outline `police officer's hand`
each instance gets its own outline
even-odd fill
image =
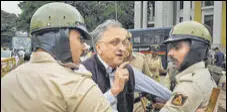
[[[125,62],[119,66],[116,70],[115,75],[115,77],[112,88],[111,89],[112,94],[115,96],[119,94],[119,93],[123,91],[125,83],[128,81],[129,77],[129,73],[127,69],[126,70],[126,66],[130,63],[129,62]]]

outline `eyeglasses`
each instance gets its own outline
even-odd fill
[[[126,39],[122,41],[119,39],[115,39],[109,42],[101,41],[98,42],[104,42],[109,44],[115,47],[119,47],[119,45],[124,45],[122,46],[127,47],[130,43],[131,42],[127,39]]]

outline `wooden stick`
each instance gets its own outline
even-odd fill
[[[218,98],[220,91],[220,89],[218,88],[213,88],[212,93],[210,97],[209,103],[207,107],[206,112],[213,112],[217,103]]]
[[[145,97],[141,97],[141,100],[140,98],[142,106],[144,110],[144,112],[146,112],[146,104],[145,99],[146,101]]]

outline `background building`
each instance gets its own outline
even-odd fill
[[[225,53],[226,51],[226,1],[135,1],[134,14],[135,12],[134,23],[134,27],[135,29],[139,28],[158,27],[170,27],[180,22],[190,20],[194,20],[207,25],[210,27],[211,32],[213,36],[213,43],[212,47],[216,47],[217,46],[221,48]]]

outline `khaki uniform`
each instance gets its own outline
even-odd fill
[[[133,52],[132,54],[134,58],[134,59],[130,61],[130,64],[137,69],[143,73],[149,76],[150,77],[153,75],[149,69],[149,67],[147,63],[147,61],[144,54],[137,52]]]
[[[144,54],[137,52],[133,52],[132,54],[133,58],[134,59],[130,60],[130,64],[137,69],[142,72],[143,70],[143,68],[145,60],[144,61],[145,55]]]
[[[205,68],[205,66],[204,62],[200,62],[193,65],[176,75],[176,79],[177,83],[174,89],[173,94],[169,101],[167,101],[167,102],[160,112],[193,112],[198,108],[206,107],[208,105],[209,101],[212,91],[213,88],[217,86],[211,76],[208,70],[208,69]]]
[[[90,72],[84,73],[77,73],[67,68],[62,67],[56,62],[52,56],[45,52],[37,52],[32,54],[30,62],[24,64],[9,73],[1,79],[1,111],[4,112],[99,112],[110,111],[111,108],[109,103],[105,98],[100,90],[96,84],[92,81]]]
[[[172,68],[173,71],[172,72],[168,72],[165,77],[164,81],[165,85],[166,88],[171,89],[171,80],[178,74],[177,70],[173,70]]]
[[[141,101],[134,104],[133,112],[144,112],[144,109],[142,104]]]
[[[171,83],[171,74],[167,73],[164,80],[164,86],[169,89],[170,89]]]
[[[152,76],[152,74],[149,69],[148,64],[145,63],[147,63],[145,59],[145,55],[141,53],[137,52],[133,52],[133,54],[132,52],[133,58],[130,62],[131,65],[141,72],[142,72],[150,77]],[[141,102],[138,102],[134,104],[134,107],[133,112],[144,112],[144,109]],[[144,101],[145,107],[147,105],[148,101],[146,98],[143,98],[143,103]],[[139,93],[136,92],[135,95],[135,97],[139,97]]]
[[[155,58],[151,56],[153,55],[150,54],[146,56],[148,67],[149,65],[149,69],[153,75],[153,76],[150,77],[159,82],[160,82],[160,71],[163,71],[164,70],[162,66],[161,57],[157,56]]]
[[[167,89],[172,89],[171,86],[171,82],[174,83],[173,80],[175,80],[175,76],[179,73],[178,72],[174,67],[174,65],[170,62],[169,61],[167,69],[167,73],[165,77],[164,82],[165,87],[169,88]]]

